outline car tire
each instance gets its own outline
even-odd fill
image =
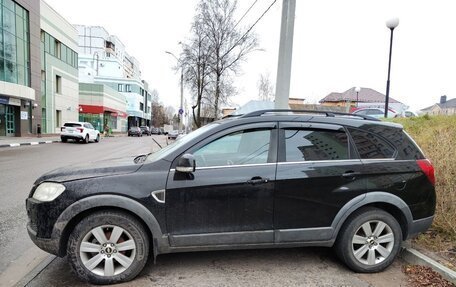
[[[148,259],[149,253],[149,238],[147,233],[142,224],[136,219],[127,213],[110,211],[102,211],[90,215],[82,219],[76,226],[70,235],[67,247],[67,257],[73,270],[82,280],[95,284],[112,284],[131,280],[137,276],[144,267]],[[113,234],[116,234],[115,242],[110,241]]]
[[[97,144],[100,140],[100,136],[98,133],[97,136],[95,140],[95,141]]]
[[[89,135],[87,134],[84,139],[83,142],[83,143],[88,144],[89,142]]]
[[[357,211],[348,218],[340,230],[335,246],[336,255],[351,269],[356,272],[365,273],[372,273],[379,272],[390,266],[399,252],[402,239],[402,231],[400,226],[396,219],[390,214],[378,208],[369,207],[363,208]]]
[[[61,137],[61,142],[66,143],[67,142],[67,138],[63,137]]]

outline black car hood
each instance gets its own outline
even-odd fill
[[[146,155],[143,156],[118,158],[93,162],[79,165],[60,168],[49,172],[43,175],[34,182],[37,184],[43,181],[47,181],[62,182],[97,177],[118,175],[136,172],[143,164],[143,160]]]

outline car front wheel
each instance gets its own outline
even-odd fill
[[[367,273],[379,272],[390,266],[399,252],[402,239],[402,233],[400,225],[392,215],[378,208],[365,208],[356,212],[348,218],[346,222],[340,231],[335,247],[336,252],[338,256],[348,267],[356,272]]]
[[[95,140],[95,141],[97,144],[100,140],[100,136],[98,133],[97,136]]]
[[[145,265],[147,261],[149,253],[149,243],[148,236],[142,224],[133,217],[128,214],[119,212],[104,211],[92,214],[82,220],[74,229],[69,238],[67,249],[68,259],[75,273],[83,280],[95,284],[112,284],[131,280],[138,275]]]

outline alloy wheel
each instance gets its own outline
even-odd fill
[[[100,276],[114,276],[120,274],[129,268],[132,264],[135,258],[136,252],[136,244],[132,236],[124,229],[118,226],[110,225],[105,225],[94,228],[84,236],[80,245],[80,258],[84,266],[91,272]]]
[[[374,265],[380,263],[390,256],[394,246],[394,234],[392,228],[384,222],[379,220],[374,220],[366,222],[359,227],[352,238],[352,251],[355,258],[364,265]]]

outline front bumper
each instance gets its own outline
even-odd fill
[[[36,245],[41,249],[49,253],[59,256],[59,240],[51,238],[43,238],[37,237],[36,231],[32,228],[30,221],[27,225],[27,229],[29,236],[35,245]]]

